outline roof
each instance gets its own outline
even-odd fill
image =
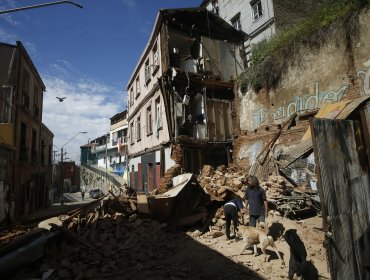
[[[109,119],[112,120],[113,120],[117,118],[122,117],[124,118],[126,113],[126,119],[127,117],[127,110],[125,110],[121,112],[116,114]]]
[[[192,26],[195,25],[199,33],[204,36],[208,36],[215,39],[224,40],[238,44],[242,43],[245,39],[247,35],[246,33],[237,30],[223,19],[209,11],[204,7],[197,7],[195,8],[163,9],[158,12],[157,17],[152,32],[145,48],[130,78],[126,87],[127,91],[129,89],[140,68],[144,62],[144,59],[151,49],[158,35],[161,26],[163,22],[178,29],[186,30],[189,31]]]

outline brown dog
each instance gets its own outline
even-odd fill
[[[238,234],[242,236],[243,240],[243,246],[240,255],[247,248],[251,247],[253,244],[254,250],[254,256],[258,255],[257,254],[257,244],[260,244],[261,250],[265,257],[265,262],[267,261],[268,257],[266,253],[266,249],[269,245],[273,248],[283,265],[285,265],[284,261],[281,257],[275,245],[272,237],[267,235],[268,233],[268,227],[261,223],[258,228],[249,226],[238,226]]]

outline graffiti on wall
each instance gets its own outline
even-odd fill
[[[360,77],[363,81],[363,94],[366,95],[370,95],[370,66],[367,71],[361,70],[357,72],[358,77]]]
[[[287,118],[296,113],[300,111],[310,110],[320,108],[324,105],[328,103],[333,103],[341,100],[345,96],[349,86],[345,84],[336,91],[320,92],[319,85],[318,81],[314,85],[314,94],[312,95],[305,94],[296,96],[288,104],[285,100],[281,106],[273,112],[271,114],[271,118],[274,120],[278,120],[283,118]],[[264,108],[260,108],[252,113],[253,115],[253,121],[255,126],[259,125],[265,121],[267,116],[267,110]]]

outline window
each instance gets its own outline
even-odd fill
[[[39,116],[39,105],[38,107],[39,101],[38,103],[39,97],[39,92],[37,86],[35,86],[34,89],[34,102],[33,113],[35,118],[38,118]]]
[[[135,98],[139,98],[137,97],[139,96],[141,92],[140,83],[139,77],[137,77],[136,80],[136,94]]]
[[[152,112],[151,107],[150,105],[147,109],[146,114],[147,119],[146,120],[146,131],[147,135],[148,135],[152,134]]]
[[[134,95],[133,88],[130,89],[130,93],[129,96],[130,94],[129,98],[130,100],[129,104],[131,107],[134,103]]]
[[[36,130],[32,128],[32,134],[31,151],[31,161],[34,163],[38,162],[37,161],[37,152],[36,150],[37,134]]]
[[[28,161],[28,156],[27,139],[27,126],[26,124],[22,122],[21,124],[20,139],[20,146],[19,159],[22,161]]]
[[[149,59],[147,59],[145,63],[145,82],[147,85],[150,81],[150,73],[151,75],[150,70]]]
[[[161,112],[160,97],[158,97],[155,101],[155,130],[157,131],[162,127]]]
[[[253,20],[257,20],[261,17],[262,17],[263,14],[262,5],[261,1],[256,1],[258,2],[251,3],[252,11],[252,18]]]
[[[27,70],[25,69],[24,68],[23,75],[22,93],[23,98],[22,103],[25,109],[29,109],[29,74]]]
[[[140,141],[141,139],[141,130],[140,115],[137,119],[136,125],[137,141]]]
[[[235,29],[240,31],[242,28],[241,26],[240,13],[239,13],[231,19],[231,23],[232,25]]]
[[[213,0],[211,4],[211,12],[217,15],[219,15],[219,5],[217,0]]]
[[[153,63],[153,69],[154,67],[152,75],[154,76],[157,71],[159,68],[159,54],[157,44],[156,42],[155,44],[152,51]]]
[[[132,122],[130,126],[130,144],[134,144],[134,123]]]

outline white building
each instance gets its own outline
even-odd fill
[[[292,26],[310,14],[316,6],[325,1],[321,0],[302,0],[298,1],[284,0],[205,0],[201,3],[201,7],[205,7],[232,25],[238,30],[244,31],[248,36],[244,44],[247,57],[249,60],[253,46],[264,40],[268,40],[274,35],[287,27]]]

